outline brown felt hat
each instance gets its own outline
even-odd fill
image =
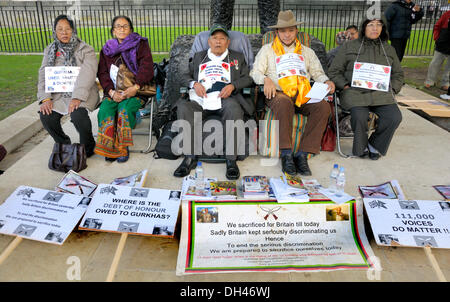
[[[293,13],[290,9],[286,11],[280,11],[278,15],[277,24],[272,26],[267,27],[277,29],[281,28],[285,28],[295,26],[297,26],[304,23],[305,22],[297,22]]]

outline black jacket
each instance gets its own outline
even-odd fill
[[[234,97],[238,99],[244,110],[251,116],[254,112],[254,105],[251,99],[244,98],[241,93],[243,88],[249,87],[253,84],[253,80],[249,75],[249,69],[243,54],[232,50],[228,49],[229,53],[227,57],[223,60],[228,63],[234,62],[231,68],[231,84],[234,84],[235,89],[230,97]],[[195,53],[193,58],[189,59],[189,67],[188,72],[183,75],[182,80],[182,85],[188,87],[191,81],[198,81],[199,65],[210,61],[207,55],[207,50]],[[238,63],[236,67],[235,61]]]
[[[421,20],[424,15],[424,12],[422,8],[417,12],[413,12],[412,9],[415,5],[413,2],[407,3],[403,0],[399,0],[392,3],[386,10],[384,14],[387,20],[388,24],[388,29],[390,38],[403,39],[408,39],[410,35],[411,31],[412,24],[414,24]]]

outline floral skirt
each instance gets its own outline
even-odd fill
[[[136,97],[126,99],[119,103],[114,102],[111,98],[105,97],[100,106],[98,114],[98,135],[96,145],[94,152],[99,155],[111,158],[116,158],[127,155],[127,147],[133,145],[132,134],[132,130],[136,124],[136,114],[142,105],[142,100]]]

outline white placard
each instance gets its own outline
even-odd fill
[[[331,203],[301,203],[279,204],[275,202],[258,202],[239,201],[231,202],[183,201],[182,231],[177,266],[177,275],[203,273],[273,271],[283,272],[298,271],[315,271],[347,269],[369,269],[372,265],[370,259],[373,255],[365,235],[362,223],[362,204],[350,203],[339,206]]]
[[[180,206],[180,191],[174,191],[161,189],[132,187],[106,184],[100,184],[94,194],[90,205],[78,229],[86,230],[127,233],[160,236],[173,237]]]
[[[198,82],[204,86],[206,90],[210,89],[214,83],[218,82],[229,83],[231,82],[230,64],[225,62],[219,61],[210,61],[199,66]]]
[[[390,66],[369,63],[359,62],[355,62],[354,64],[352,80],[351,87],[382,91],[388,91],[390,82],[391,68]]]
[[[295,53],[289,53],[276,57],[276,71],[278,79],[290,76],[302,76],[306,77],[307,73],[306,74],[305,60],[303,56]]]
[[[45,67],[45,93],[69,92],[73,92],[74,86],[80,70],[80,67],[72,66],[58,66],[54,67]]]
[[[62,245],[86,211],[90,198],[77,195],[46,190],[32,187],[20,186],[8,198],[0,207],[0,233],[6,234],[59,245]]]
[[[450,248],[450,203],[445,201],[421,200],[381,199],[373,198],[364,198],[364,205],[370,221],[374,236],[378,245],[423,247],[428,246],[434,248]]]

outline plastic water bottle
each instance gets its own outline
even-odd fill
[[[204,173],[201,161],[198,161],[197,166],[195,170],[195,182],[196,190],[201,191],[203,191],[205,187],[204,178]]]
[[[345,182],[346,181],[345,178],[344,167],[341,167],[339,171],[339,173],[336,179],[336,185],[337,191],[336,196],[343,196],[344,192]]]
[[[334,164],[333,168],[330,175],[330,181],[328,190],[332,193],[335,193],[336,191],[336,180],[339,173],[338,166],[338,164]]]

